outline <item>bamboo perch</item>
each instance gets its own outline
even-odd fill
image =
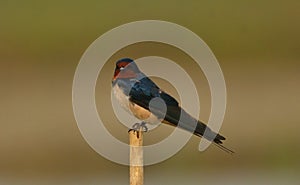
[[[143,143],[143,131],[136,131],[132,130],[129,132],[130,152],[130,185],[143,185],[144,178],[143,165],[143,147],[142,149]]]

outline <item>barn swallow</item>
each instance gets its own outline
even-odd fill
[[[174,98],[156,85],[153,81],[140,71],[134,60],[128,58],[124,58],[117,61],[116,64],[112,84],[113,93],[116,98],[122,107],[137,118],[143,122],[134,124],[133,129],[136,130],[142,129],[147,132],[146,124],[154,124],[162,122],[183,129],[192,133],[197,136],[202,137],[212,142],[222,150],[232,154],[234,152],[222,145],[225,137],[213,131],[205,124],[197,119],[194,118],[184,110]],[[151,101],[157,98],[163,100],[163,104],[159,101],[151,105]]]

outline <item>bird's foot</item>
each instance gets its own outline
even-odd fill
[[[128,132],[132,131],[137,132],[135,131],[140,131],[147,132],[148,130],[148,129],[145,122],[140,122],[142,123],[135,123],[132,127],[132,129],[128,129],[130,130]]]

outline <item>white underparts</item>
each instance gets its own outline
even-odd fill
[[[118,101],[121,106],[128,112],[134,115],[134,116],[140,120],[150,124],[157,124],[161,122],[163,120],[158,119],[157,116],[153,115],[150,111],[134,103],[129,101],[129,96],[126,96],[123,91],[118,85],[119,84],[115,84],[114,88],[113,86],[113,91],[114,95]]]

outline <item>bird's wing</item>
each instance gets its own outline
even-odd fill
[[[215,133],[203,123],[197,120],[191,116],[184,110],[180,107],[177,101],[171,96],[160,89],[152,80],[147,77],[145,77],[133,84],[129,93],[130,101],[150,111],[149,102],[154,98],[158,97],[164,100],[167,109],[164,113],[159,104],[151,104],[151,112],[159,118],[163,118],[166,123],[176,126],[178,126],[199,136],[203,136],[205,131],[205,137],[206,139],[215,141],[217,143],[221,143],[225,138],[219,134]]]
[[[145,77],[135,83],[134,84],[130,90],[129,95],[131,103],[132,102],[148,110],[150,110],[149,106],[150,102],[153,98],[161,98],[164,102],[167,108],[167,110],[171,107],[178,107],[178,103],[174,98],[163,91],[150,79],[147,77]],[[161,105],[159,103],[157,104],[151,104],[151,110],[153,114],[160,118],[163,118],[164,114],[161,109]]]
[[[129,94],[129,100],[134,103],[150,111],[159,118],[163,118],[165,123],[175,126],[177,126],[194,134],[198,136],[203,137],[209,140],[214,142],[218,147],[227,152],[232,154],[234,152],[222,145],[222,140],[225,140],[225,137],[213,131],[202,122],[194,118],[190,115],[183,109],[179,105],[177,101],[171,96],[160,89],[152,80],[147,77],[145,77],[135,83],[131,88]],[[162,99],[165,103],[167,109],[164,113],[159,104],[151,104],[151,111],[149,105],[149,104],[152,99],[157,97]]]
[[[167,123],[175,126],[179,125],[183,129],[193,132],[196,128],[197,120],[191,116],[179,106],[178,102],[171,96],[160,89],[150,78],[144,77],[133,85],[129,93],[130,101],[150,111],[159,118],[163,118]],[[167,110],[162,110],[163,106],[158,103],[156,104],[151,104],[150,108],[150,101],[154,98],[161,98],[164,102]],[[206,129],[206,125],[200,122],[199,123],[199,130],[201,126],[201,130],[197,133],[203,135],[204,130]],[[180,121],[183,123],[179,124],[179,122]]]

